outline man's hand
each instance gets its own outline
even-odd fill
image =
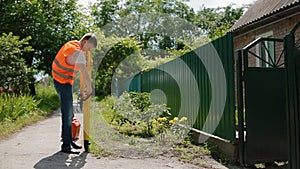
[[[81,72],[83,76],[84,81],[86,86],[86,90],[83,95],[82,98],[84,100],[88,99],[91,96],[92,92],[92,87],[91,80],[87,71],[85,64],[79,64]]]
[[[83,97],[82,98],[84,101],[88,99],[92,94],[92,89],[93,88],[89,87],[88,87],[86,92],[85,90]]]

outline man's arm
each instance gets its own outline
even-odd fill
[[[81,72],[82,72],[83,78],[85,82],[86,87],[86,91],[83,94],[82,98],[85,100],[92,94],[92,87],[91,80],[88,74],[86,66],[86,62],[84,54],[83,55],[82,51],[75,51],[71,56],[67,58],[67,63],[71,65],[75,65],[79,67]]]

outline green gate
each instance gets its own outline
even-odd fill
[[[279,52],[275,49],[283,49],[283,39],[265,38],[259,38],[251,43],[242,50],[238,51],[238,59],[237,68],[238,78],[238,105],[239,137],[239,150],[240,162],[244,165],[252,165],[261,162],[273,162],[277,160],[287,160],[288,155],[287,144],[286,104],[286,93],[284,89],[286,85],[285,78],[285,66],[284,62],[283,51]]]
[[[300,102],[300,88],[299,90],[300,84],[300,41],[299,32],[300,20],[293,29],[290,34],[285,37],[285,50],[287,74],[287,92],[288,108],[287,114],[288,114],[287,118],[288,122],[289,154],[289,169],[300,169],[300,128],[300,106],[299,108]],[[298,39],[296,39],[296,34],[298,31]]]

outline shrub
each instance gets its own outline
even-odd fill
[[[143,137],[149,137],[154,136],[162,132],[170,126],[168,119],[169,118],[164,116],[170,116],[169,110],[165,104],[152,104],[150,101],[150,94],[148,93],[124,92],[119,98],[115,98],[111,96],[106,98],[101,102],[105,102],[105,107],[103,107],[103,115],[105,120],[112,124],[114,128],[118,130],[122,133],[129,135],[133,135]],[[164,118],[166,120],[160,120]]]
[[[36,100],[40,100],[40,104],[38,104],[38,108],[42,111],[47,113],[52,112],[52,111],[58,109],[60,105],[58,96],[53,85],[53,84],[52,80],[50,80],[46,83],[41,82],[36,85],[36,94],[35,98]]]
[[[116,78],[121,79],[128,77],[133,76],[133,72],[136,72],[136,70],[141,70],[141,66],[142,59],[139,53],[140,49],[141,51],[140,45],[135,39],[131,38],[126,38],[122,39],[118,38],[112,38],[108,43],[102,43],[100,52],[96,50],[95,55],[102,59],[98,60],[94,60],[95,64],[99,64],[96,74],[95,83],[95,91],[96,95],[102,99],[103,97],[107,96],[111,93],[112,79],[114,75],[117,75]],[[104,54],[103,51],[107,51]]]
[[[114,105],[114,108],[120,115],[133,122],[139,123],[140,122],[149,122],[154,119],[158,118],[159,116],[170,115],[171,115],[168,110],[167,106],[164,104],[152,104],[150,101],[150,94],[145,92],[143,93],[132,92],[128,93],[129,92],[124,92],[116,101]]]
[[[100,102],[100,106],[102,110],[102,114],[105,120],[113,126],[117,130],[121,133],[131,136],[131,135],[143,137],[143,138],[156,136],[170,129],[172,130],[168,131],[174,134],[186,136],[185,135],[186,130],[183,130],[184,126],[187,126],[187,118],[185,117],[177,118],[179,117],[170,118],[172,117],[169,112],[169,108],[164,104],[154,104],[150,102],[150,93],[125,92],[118,98],[111,96],[107,96]]]
[[[32,38],[30,37],[20,40],[18,36],[13,36],[12,33],[6,34],[4,32],[0,39],[0,93],[26,93],[29,91],[28,86],[30,83],[30,79],[33,75],[33,71],[26,66],[25,61],[21,56],[25,53],[34,50],[28,45],[28,41]]]

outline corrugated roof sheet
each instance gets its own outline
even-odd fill
[[[271,15],[283,10],[284,10],[293,6],[299,5],[300,0],[256,0],[252,5],[246,12],[234,25],[230,30],[230,31],[234,31],[235,30],[243,27],[259,20]]]

